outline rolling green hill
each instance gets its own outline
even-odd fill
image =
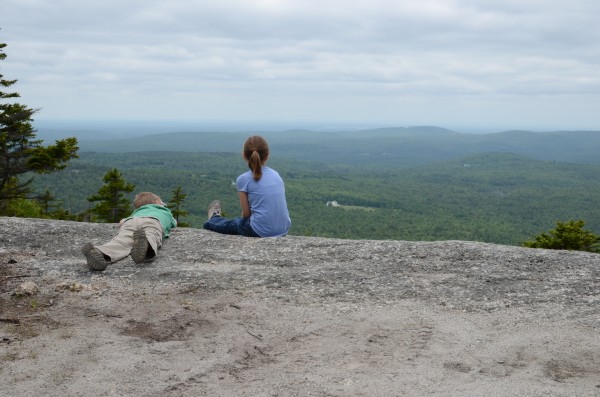
[[[463,134],[435,127],[410,127],[338,132],[320,132],[301,130],[261,133],[268,139],[273,153],[286,158],[335,164],[358,165],[375,169],[382,166],[410,167],[416,165],[442,161],[485,152],[505,152],[519,154],[541,160],[582,163],[600,163],[600,131],[576,131],[540,133],[524,131],[511,131],[487,134]],[[106,141],[81,141],[81,151],[114,152],[165,151],[205,152],[229,152],[240,153],[244,139],[252,133],[194,132],[173,133],[149,135],[141,138],[131,138]]]

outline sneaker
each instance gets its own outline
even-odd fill
[[[108,262],[105,257],[103,253],[99,250],[91,243],[86,243],[81,251],[86,258],[88,266],[91,270],[103,271],[107,268]]]
[[[133,243],[130,255],[134,262],[138,264],[146,261],[149,245],[144,229],[136,229],[133,234]]]
[[[221,216],[221,203],[219,200],[215,200],[209,205],[208,210],[208,217],[209,221],[213,216]]]

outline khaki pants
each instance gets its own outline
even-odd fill
[[[163,234],[163,229],[161,224],[157,219],[150,217],[135,217],[124,222],[120,227],[118,233],[110,242],[95,247],[105,255],[110,256],[110,263],[118,261],[128,256],[131,251],[133,243],[133,234],[135,230],[140,229],[144,230],[149,244],[156,255],[162,244]]]

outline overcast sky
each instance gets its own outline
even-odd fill
[[[293,123],[310,122],[407,126],[432,125],[454,129],[535,129],[539,130],[600,129],[600,0],[187,0],[2,0],[0,7],[0,42],[6,43],[7,58],[0,63],[0,75],[19,82],[11,88],[20,93],[22,103],[40,110],[35,119],[151,120],[168,119],[208,121]]]

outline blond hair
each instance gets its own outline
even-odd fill
[[[137,194],[134,199],[134,206],[136,209],[142,206],[150,204],[156,204],[161,201],[161,198],[157,195],[151,192],[142,192],[138,194]]]

